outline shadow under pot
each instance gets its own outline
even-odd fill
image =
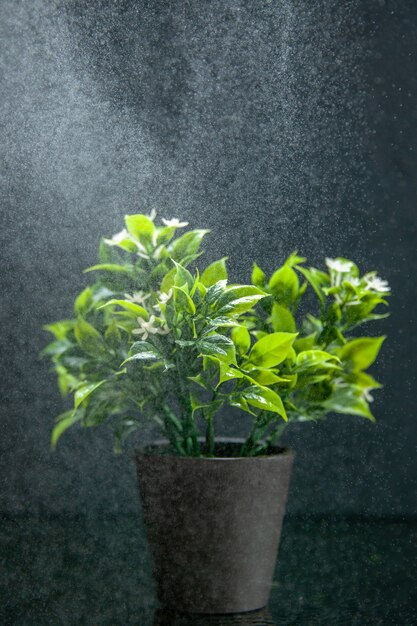
[[[294,454],[291,450],[273,447],[265,455],[256,457],[237,457],[243,440],[217,440],[216,456],[212,458],[179,457],[170,452],[166,442],[157,442],[135,454],[145,525],[153,559],[158,598],[162,605],[181,611],[211,614],[253,611],[266,606],[269,599],[285,508]]]

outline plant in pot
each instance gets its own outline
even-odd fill
[[[352,331],[365,322],[385,317],[373,311],[389,294],[388,285],[373,272],[361,276],[356,265],[347,259],[326,259],[326,272],[304,266],[305,260],[294,253],[268,278],[255,263],[250,285],[228,283],[225,259],[214,262],[202,271],[186,269],[200,256],[200,245],[207,230],[191,230],[177,237],[177,230],[188,225],[174,218],[156,226],[155,215],[126,215],[124,230],[100,243],[100,263],[86,270],[97,272],[100,278],[81,292],[74,302],[74,317],[45,326],[56,337],[43,352],[52,358],[61,393],[73,395],[73,406],[58,417],[52,432],[52,445],[73,424],[89,427],[109,422],[114,429],[115,449],[120,452],[124,439],[139,429],[144,420],[151,421],[165,438],[144,446],[135,453],[145,521],[154,560],[158,594],[163,604],[183,610],[212,613],[242,612],[263,607],[268,602],[294,453],[279,446],[279,437],[292,422],[322,419],[329,412],[347,413],[374,420],[369,407],[370,391],[380,386],[366,370],[378,355],[384,337],[351,336]],[[228,407],[249,416],[250,425],[241,417],[242,439],[224,439],[214,436]],[[305,313],[311,295],[318,301],[317,314]]]

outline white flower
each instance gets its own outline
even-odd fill
[[[114,236],[110,239],[104,239],[105,243],[108,245],[114,246],[119,245],[122,241],[127,240],[131,240],[131,236],[127,230],[123,228],[123,230],[113,235]]]
[[[152,306],[157,310],[161,310],[160,304],[166,304],[172,296],[173,292],[172,287],[167,293],[161,292],[159,292],[159,296],[158,303]]]
[[[159,298],[159,302],[163,304],[167,303],[168,301],[172,296],[173,292],[172,288],[171,287],[167,293],[163,292],[160,293]]]
[[[132,295],[131,295],[127,293],[124,294],[126,300],[141,305],[143,305],[145,302],[150,296],[150,294],[146,294],[146,293],[142,291],[137,291],[139,292],[133,292]]]
[[[363,398],[368,402],[373,402],[374,398],[370,393],[369,390],[373,388],[364,388],[362,394]]]
[[[162,217],[162,221],[167,227],[171,227],[180,228],[188,226],[188,222],[182,222],[177,218],[173,218],[168,220],[163,218]]]
[[[335,271],[339,273],[349,273],[353,266],[353,263],[349,261],[345,261],[338,259],[326,258],[325,262],[328,268]]]
[[[361,281],[360,280],[358,277],[351,277],[353,278],[349,278],[348,281],[351,285],[356,286],[360,286]]]
[[[165,326],[155,326],[155,317],[153,314],[149,319],[149,321],[147,321],[142,318],[138,317],[137,321],[140,327],[131,331],[134,334],[142,335],[142,339],[145,340],[148,338],[149,334],[158,334],[165,335],[171,331]]]
[[[146,216],[152,221],[154,221],[155,218],[157,214],[155,209],[152,209],[149,215]]]
[[[366,285],[367,289],[381,293],[386,293],[390,291],[390,288],[388,282],[375,275],[365,276]]]

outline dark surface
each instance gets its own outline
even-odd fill
[[[288,507],[291,514],[409,516],[416,514],[417,473],[415,395],[417,337],[415,317],[417,155],[416,112],[417,87],[416,58],[417,5],[414,0],[314,0],[175,2],[138,0],[120,1],[3,0],[0,5],[2,87],[1,92],[1,194],[0,352],[3,361],[0,382],[0,511],[14,515],[118,514],[135,512],[136,487],[130,456],[115,458],[105,425],[93,433],[76,430],[65,435],[55,455],[48,450],[52,418],[64,409],[53,376],[37,355],[47,340],[41,324],[70,315],[75,294],[88,282],[81,270],[94,263],[99,236],[119,231],[124,213],[157,208],[161,216],[187,218],[193,227],[209,227],[214,232],[207,244],[207,261],[229,254],[232,280],[248,280],[253,258],[269,272],[295,248],[309,256],[311,263],[321,263],[324,256],[351,255],[364,270],[375,268],[393,285],[392,318],[377,324],[371,332],[390,335],[374,373],[386,386],[375,395],[376,426],[355,417],[332,417],[326,424],[294,426],[286,440],[298,453]],[[248,424],[242,417],[227,415],[219,434],[241,435]]]
[[[1,553],[1,578],[0,623],[4,626],[187,626],[226,626],[230,624],[258,626],[269,624],[292,626],[414,626],[417,622],[416,588],[417,584],[417,524],[402,522],[285,519],[269,613],[207,618],[155,614],[156,604],[149,557],[139,517],[125,516],[102,521],[78,518],[49,520],[30,518],[3,519],[0,527]]]

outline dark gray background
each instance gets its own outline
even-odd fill
[[[286,439],[298,452],[288,507],[290,514],[393,516],[416,515],[416,472],[415,356],[417,347],[415,323],[417,94],[416,53],[417,8],[414,1],[330,0],[150,2],[1,1],[2,140],[1,280],[1,512],[7,514],[74,514],[105,515],[137,511],[136,485],[130,445],[124,456],[114,456],[107,428],[86,432],[75,429],[64,436],[55,454],[48,449],[52,419],[63,407],[47,362],[37,358],[47,339],[41,324],[69,315],[75,295],[87,281],[81,270],[95,262],[99,236],[120,230],[124,213],[157,208],[161,216],[186,218],[193,227],[210,227],[213,232],[206,245],[208,261],[228,253],[234,280],[249,280],[251,260],[272,271],[294,248],[319,264],[325,256],[342,255],[354,258],[364,270],[375,269],[393,285],[392,317],[374,326],[371,333],[390,335],[374,373],[386,386],[375,399],[376,427],[355,417],[330,417],[326,423],[293,427]],[[227,432],[239,431],[237,417]]]

